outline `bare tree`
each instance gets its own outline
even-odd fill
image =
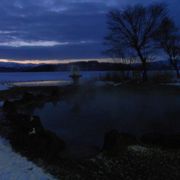
[[[166,6],[163,4],[153,4],[149,6],[138,5],[125,7],[125,9],[120,11],[118,10],[111,11],[108,16],[109,20],[108,22],[109,32],[108,36],[105,39],[106,44],[111,47],[107,50],[112,54],[119,56],[126,57],[138,57],[138,58],[142,64],[143,72],[143,81],[147,81],[147,63],[150,57],[154,52],[154,41],[153,37],[155,33],[164,19],[167,15]]]
[[[164,51],[168,56],[170,63],[176,71],[177,77],[180,78],[180,75],[178,65],[178,61],[180,57],[180,35],[178,31],[178,29],[175,24],[173,20],[169,18],[166,18],[162,23],[160,26],[159,30],[155,35],[155,40],[159,43],[159,47],[163,49]]]

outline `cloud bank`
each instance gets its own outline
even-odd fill
[[[137,3],[141,3],[145,4],[150,3],[149,1],[139,0],[25,0],[1,0],[0,9],[0,58],[35,59],[39,58],[41,59],[83,58],[103,57],[104,56],[101,52],[104,50],[103,39],[106,33],[106,14],[111,9],[118,8],[122,8],[127,5],[131,5]],[[180,0],[153,0],[156,2],[164,2],[169,4],[171,14],[176,18],[180,10]]]

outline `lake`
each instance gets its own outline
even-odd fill
[[[37,81],[47,81],[66,80],[70,80],[72,79],[68,76],[70,75],[70,71],[62,71],[60,72],[6,72],[4,73],[0,72],[0,83],[13,82],[20,82]],[[82,76],[82,80],[89,80],[95,78],[100,77],[107,74],[112,73],[120,73],[122,72],[114,71],[81,71]],[[153,76],[154,74],[158,72],[163,73],[170,73],[174,75],[175,75],[175,71],[166,71],[163,70],[159,71],[148,71],[149,76]],[[131,74],[133,72],[129,71],[124,71]]]
[[[0,91],[8,89],[9,87],[16,86],[57,86],[66,85],[71,83],[70,72],[68,71],[64,71],[60,72],[12,72],[0,73]],[[91,81],[94,79],[101,77],[110,72],[104,71],[82,71],[81,73],[82,75],[81,82],[84,82]]]
[[[14,72],[0,73],[0,81],[1,83],[6,82],[19,82],[36,81],[46,81],[63,80],[70,80],[71,78],[69,77],[70,73],[70,71],[62,71],[60,72]],[[107,73],[107,71],[82,71],[81,74],[82,74],[82,78],[86,80],[101,76],[102,75]]]
[[[34,114],[40,116],[44,127],[56,133],[60,137],[64,139],[71,150],[76,151],[85,155],[92,151],[92,152],[102,147],[103,143],[104,134],[113,129],[117,129],[121,132],[126,132],[137,135],[140,135],[144,133],[152,132],[173,133],[180,132],[180,93],[175,88],[157,87],[138,88],[118,87],[103,88],[82,86],[75,92],[63,98],[57,103],[47,103],[43,108],[35,110]]]

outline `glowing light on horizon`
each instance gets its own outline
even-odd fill
[[[112,59],[108,58],[97,58],[99,59],[93,58],[95,59],[69,59],[53,60],[21,60],[5,59],[0,59],[0,63],[14,63],[27,65],[30,64],[36,65],[47,64],[64,64],[76,62],[88,62],[92,61],[103,62],[112,62],[116,63],[117,62]]]

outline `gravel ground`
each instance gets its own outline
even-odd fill
[[[167,150],[163,150],[156,148],[149,148],[141,146],[129,146],[127,150],[120,155],[112,157],[107,155],[106,153],[101,153],[93,158],[78,160],[61,160],[57,166],[48,166],[44,167],[58,178],[62,180],[180,180],[180,151],[176,150],[177,151]]]

